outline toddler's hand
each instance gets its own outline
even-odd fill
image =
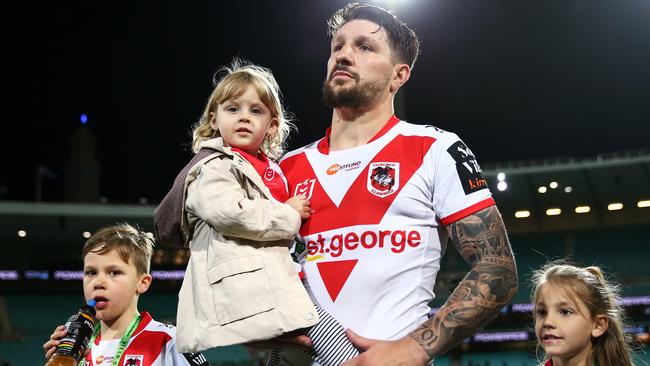
[[[310,206],[310,202],[307,199],[305,195],[297,195],[289,199],[284,203],[288,204],[297,211],[300,215],[301,219],[305,219],[309,218],[314,211]]]

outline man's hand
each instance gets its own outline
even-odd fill
[[[364,365],[381,366],[423,366],[427,363],[428,357],[426,353],[423,349],[416,341],[409,337],[394,341],[384,341],[367,338],[360,336],[349,329],[345,331],[349,339],[362,353],[358,356],[350,360],[343,363],[342,366],[360,366]]]

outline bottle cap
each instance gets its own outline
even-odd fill
[[[95,307],[96,303],[97,302],[93,299],[91,299],[87,301],[87,305],[91,307]]]

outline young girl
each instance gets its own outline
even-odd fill
[[[543,365],[562,366],[620,365],[625,366],[632,366],[629,344],[625,340],[622,309],[618,304],[618,289],[607,281],[598,267],[587,267],[583,268],[558,262],[553,262],[534,272],[532,300],[534,309],[535,329],[539,347],[543,348],[546,358]]]
[[[181,228],[190,248],[191,254],[179,297],[177,324],[179,349],[196,351],[214,347],[270,339],[285,333],[305,328],[314,345],[315,353],[309,352],[313,358],[324,366],[337,365],[359,353],[345,337],[343,327],[330,316],[315,308],[304,289],[289,253],[289,248],[300,227],[301,220],[309,217],[312,211],[305,196],[289,198],[286,181],[279,167],[272,160],[282,156],[285,140],[293,126],[281,104],[278,84],[268,69],[235,60],[230,68],[221,69],[225,74],[213,90],[201,118],[194,128],[192,148],[197,155],[189,165],[181,194],[185,198]],[[273,349],[268,365],[279,365],[278,349]]]

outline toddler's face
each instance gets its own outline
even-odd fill
[[[238,148],[254,156],[258,153],[264,139],[267,134],[272,135],[277,132],[278,123],[277,119],[273,117],[268,107],[263,103],[254,87],[248,86],[245,92],[239,97],[227,100],[218,106],[217,114],[213,114],[210,122],[213,129],[218,129],[226,145]]]

